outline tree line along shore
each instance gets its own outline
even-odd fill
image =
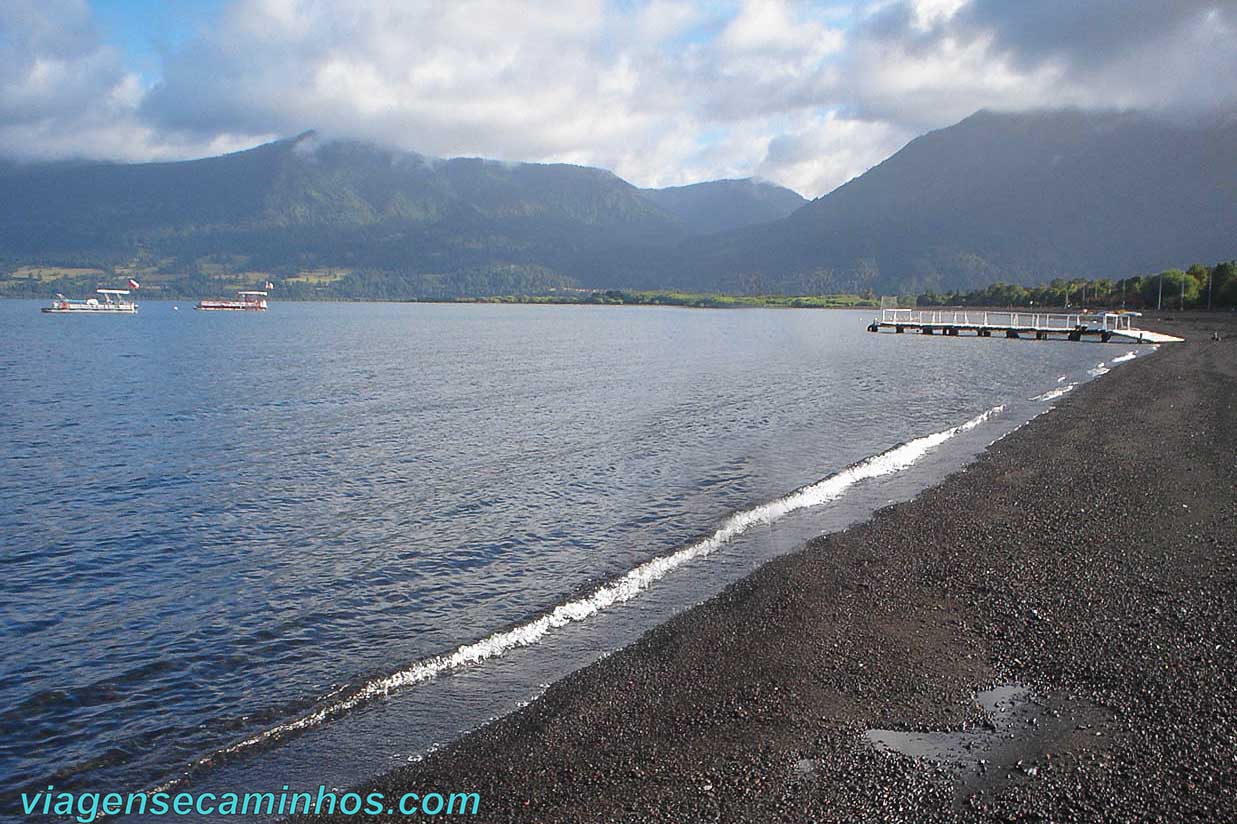
[[[867,308],[880,306],[880,297],[874,292],[803,295],[696,292],[673,289],[591,289],[568,286],[548,277],[528,288],[523,280],[510,291],[493,291],[504,282],[485,277],[461,294],[442,288],[392,289],[387,280],[398,275],[355,271],[316,271],[281,277],[267,272],[211,276],[196,272],[193,276],[152,279],[141,277],[145,297],[152,299],[193,299],[224,296],[230,292],[274,282],[276,299],[304,301],[390,301],[524,304],[641,305],[710,308],[776,307],[793,308]],[[899,306],[1043,307],[1155,309],[1228,309],[1237,307],[1237,261],[1230,260],[1120,279],[1057,278],[1042,286],[1025,286],[1000,282],[969,291],[928,292],[898,296]],[[0,273],[0,297],[43,298],[56,293],[79,294],[135,276],[128,269],[66,269],[55,267],[22,266]]]
[[[1184,270],[1174,268],[1157,273],[1117,280],[1107,279],[1079,280],[1055,279],[1045,286],[1031,287],[999,283],[968,292],[926,293],[915,297],[915,304],[921,306],[947,305],[952,306],[1114,306],[1141,309],[1196,309],[1229,308],[1237,306],[1237,261],[1229,260],[1212,265],[1195,264]]]
[[[981,289],[898,296],[899,306],[1050,307],[1112,307],[1155,310],[1218,309],[1237,307],[1237,261],[1224,261],[1211,266],[1196,263],[1185,270],[1175,269],[1124,279],[1055,279],[1046,285],[1033,287],[998,282]],[[452,302],[629,305],[666,305],[712,308],[755,307],[824,308],[864,308],[880,306],[880,299],[871,291],[860,294],[803,295],[735,295],[664,290],[575,290],[544,295],[507,295],[457,299]]]

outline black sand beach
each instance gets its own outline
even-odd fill
[[[497,822],[1042,821],[1217,821],[1237,819],[1234,584],[1237,579],[1237,320],[1184,316],[1148,325],[1189,339],[1123,366],[1062,398],[1055,408],[997,444],[964,472],[844,533],[820,538],[653,631],[637,643],[557,683],[533,704],[374,784],[389,794],[433,789],[480,792],[479,820]],[[920,757],[886,751],[898,736],[869,730],[958,732],[955,736],[906,736]],[[975,696],[996,686],[1001,704],[993,712],[982,711]]]

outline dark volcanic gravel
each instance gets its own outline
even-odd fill
[[[1128,364],[1064,397],[1055,408],[997,444],[966,470],[908,503],[881,510],[870,522],[808,544],[646,635],[639,642],[553,685],[533,704],[374,784],[391,795],[431,789],[480,792],[482,822],[1049,821],[1237,821],[1237,731],[1234,720],[1234,594],[1237,523],[1237,324],[1230,317],[1166,320],[1152,326],[1190,339]],[[992,746],[933,761],[875,749],[863,734],[867,729],[986,732]],[[1034,699],[1007,719],[987,717],[976,702],[976,691],[1004,684],[1029,688]]]

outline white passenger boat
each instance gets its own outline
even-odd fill
[[[198,310],[209,311],[264,311],[268,310],[267,291],[259,291],[252,290],[238,292],[238,300],[202,300],[194,307]]]
[[[101,288],[96,291],[100,298],[70,299],[58,293],[50,305],[42,308],[42,313],[70,313],[133,314],[137,312],[137,304],[127,297],[131,292],[126,289],[109,289]]]

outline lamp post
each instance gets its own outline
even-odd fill
[[[1161,310],[1162,306],[1163,284],[1163,272],[1161,272],[1159,276],[1157,302],[1157,312]]]

